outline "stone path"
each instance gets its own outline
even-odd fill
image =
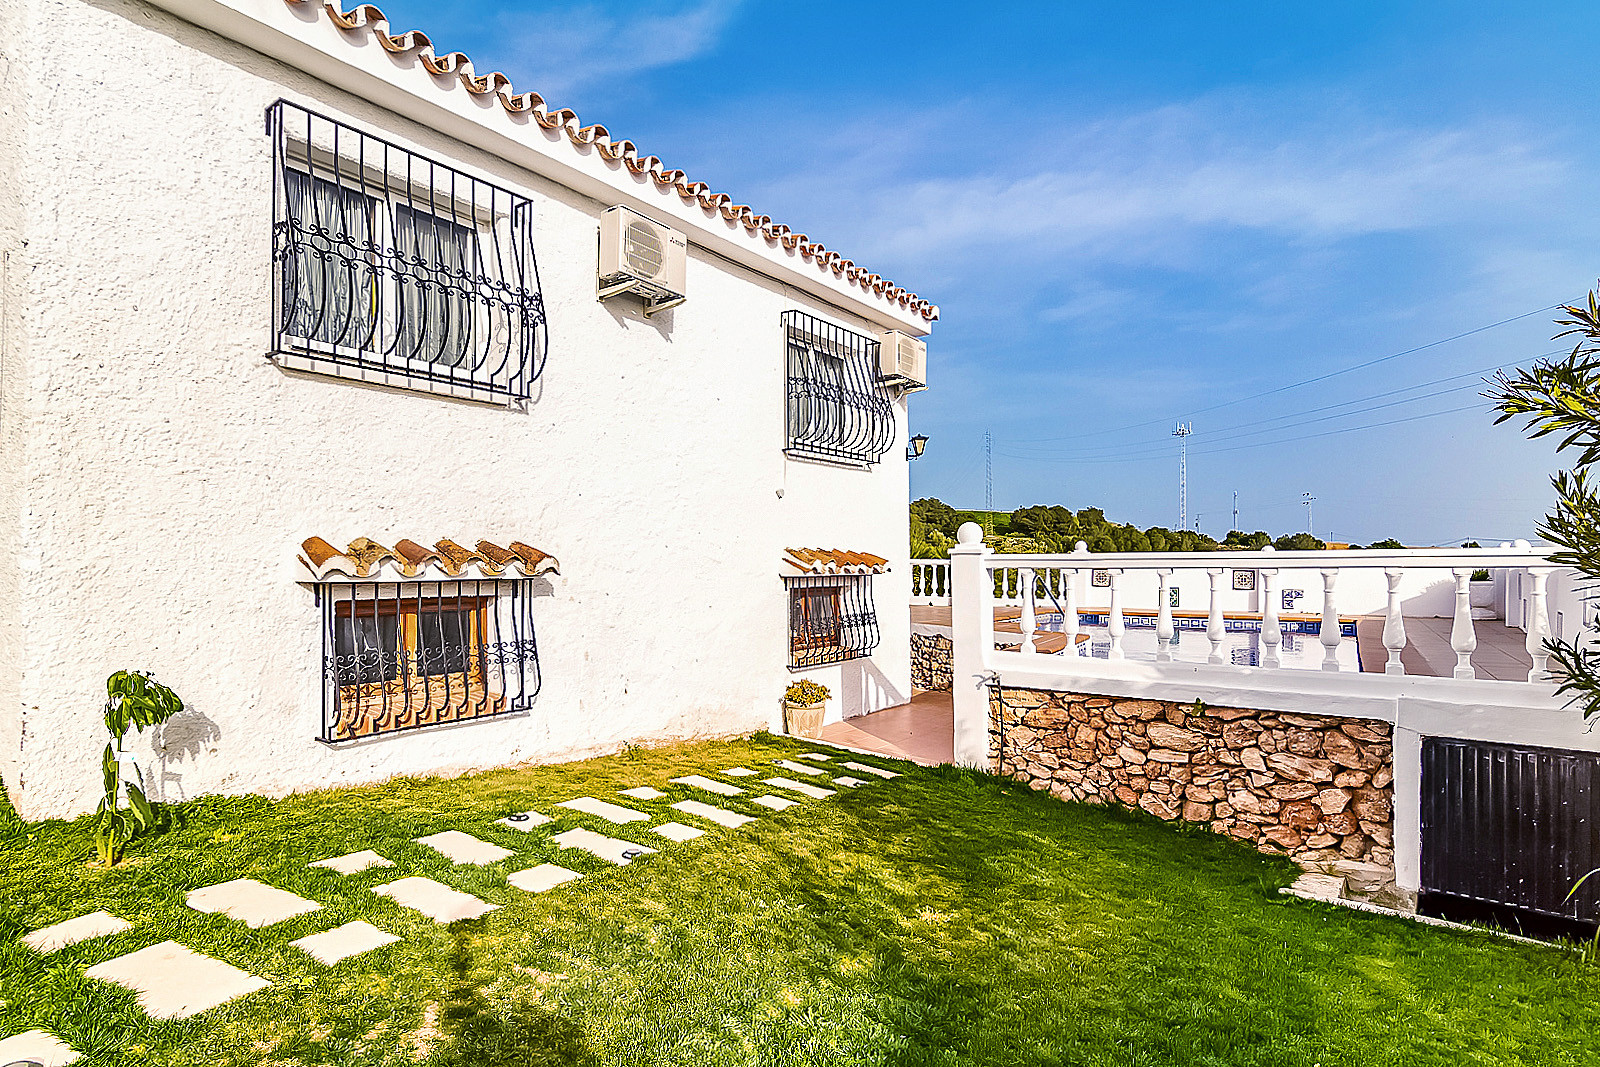
[[[649,821],[650,816],[637,810],[603,801],[590,797],[582,797],[563,802],[557,806],[603,818],[618,825],[641,821]]]
[[[324,964],[332,965],[346,958],[361,954],[400,940],[397,936],[388,933],[364,921],[356,920],[323,932],[307,936],[290,942],[292,946],[300,948]]]
[[[129,989],[152,1019],[184,1019],[268,986],[269,981],[170,940],[89,966],[85,976]],[[198,911],[225,916],[253,929],[263,929],[321,910],[321,903],[250,878],[240,878],[188,891],[184,903]],[[440,924],[481,917],[501,907],[427,877],[412,875],[369,887],[371,891]],[[287,942],[327,967],[402,940],[362,919]],[[138,928],[136,924],[104,911],[95,911],[23,934],[21,942],[41,955]],[[517,852],[460,830],[445,830],[414,839],[456,864],[489,865],[515,856]],[[0,1040],[0,1065],[33,1062],[53,1067],[77,1061],[78,1053],[47,1031],[33,1030]],[[576,826],[549,837],[555,848],[580,850],[611,864],[623,865],[657,850]],[[750,795],[746,789],[701,773],[670,778],[670,783],[722,798],[737,798],[780,812],[804,802],[780,795]],[[541,863],[505,875],[507,885],[528,893],[545,893],[583,877],[582,873],[554,863]],[[622,825],[653,821],[652,814],[592,797],[578,797],[557,803],[556,808]],[[757,820],[755,816],[692,798],[669,803],[670,809],[732,829]],[[367,849],[308,864],[347,877],[397,864],[377,851]],[[496,825],[526,833],[556,820],[541,811],[527,810],[493,820]],[[763,783],[813,800],[834,796],[834,790],[776,775]],[[666,840],[680,844],[705,836],[706,829],[665,820],[648,828]],[[669,794],[651,785],[618,790],[618,794],[640,802],[667,802]],[[774,759],[776,768],[811,777],[831,775],[832,771],[787,759]],[[899,773],[859,762],[841,762],[837,767],[884,779],[898,778]],[[721,778],[756,778],[764,772],[740,765],[717,772]],[[865,779],[840,774],[832,783],[849,787],[867,784]],[[799,758],[832,763],[832,754],[807,751]]]
[[[31,1030],[0,1041],[0,1064],[19,1064],[36,1063],[43,1067],[65,1067],[79,1059],[79,1054],[54,1036],[42,1030]]]
[[[49,954],[71,945],[131,929],[131,923],[103,911],[96,911],[34,931],[22,937],[22,942],[28,947],[42,954]]]
[[[185,1018],[266,987],[269,982],[223,962],[200,954],[174,941],[166,941],[91,967],[85,972],[88,977],[113,983],[133,990],[142,1009],[153,1019],[172,1019]]]
[[[197,911],[225,915],[255,929],[266,927],[299,915],[319,910],[322,905],[292,893],[269,886],[253,879],[242,878],[192,890],[185,897],[186,904]]]
[[[478,918],[500,906],[488,903],[470,894],[457,890],[425,877],[411,876],[390,883],[373,887],[373,892],[389,897],[401,905],[419,912],[438,923],[447,923],[464,919]]]

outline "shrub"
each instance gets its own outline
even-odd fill
[[[104,720],[111,738],[104,751],[102,763],[105,795],[97,811],[95,835],[97,852],[101,861],[109,866],[119,862],[127,844],[137,832],[148,829],[155,822],[153,808],[137,784],[124,782],[119,757],[125,736],[130,727],[141,733],[145,728],[163,723],[183,710],[183,703],[172,690],[156,681],[146,671],[118,671],[108,678]],[[125,794],[129,806],[126,810],[120,805]]]
[[[785,693],[785,700],[792,704],[803,706],[809,706],[821,703],[828,699],[830,693],[827,687],[808,679],[791,683]]]

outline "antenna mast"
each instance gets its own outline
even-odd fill
[[[1192,423],[1179,423],[1173,432],[1173,436],[1179,437],[1180,443],[1179,493],[1179,515],[1178,530],[1187,529],[1186,463],[1186,438],[1192,434]]]
[[[992,534],[993,505],[992,500],[993,481],[992,476],[992,442],[990,432],[986,430],[984,437],[985,461],[985,518],[984,525],[987,533]]]
[[[1306,506],[1307,510],[1308,534],[1314,537],[1314,526],[1312,514],[1312,506],[1313,502],[1316,498],[1309,492],[1302,493],[1302,503]]]

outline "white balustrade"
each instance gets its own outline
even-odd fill
[[[1206,626],[1206,634],[1211,646],[1211,651],[1207,659],[1207,663],[1218,664],[1226,662],[1226,658],[1222,655],[1222,648],[1226,641],[1226,624],[1222,606],[1221,576],[1226,572],[1223,568],[1207,568],[1210,588],[1209,605]]]
[[[1384,572],[1388,588],[1383,643],[1387,651],[1386,674],[1403,675],[1406,671],[1400,659],[1407,641],[1399,589],[1404,570],[1397,568],[1386,568]]]
[[[1260,656],[1260,666],[1267,669],[1277,669],[1281,666],[1280,649],[1282,642],[1282,632],[1279,614],[1278,570],[1274,568],[1258,569],[1263,617],[1259,634]],[[1266,552],[1275,551],[1267,545]]]
[[[1158,646],[1156,657],[1158,662],[1171,662],[1171,645],[1175,631],[1172,616],[1170,579],[1173,571],[1169,568],[1157,569],[1158,579],[1158,610],[1156,631]]]
[[[1525,647],[1532,661],[1528,677],[1529,682],[1541,681],[1547,677],[1549,653],[1547,642],[1550,636],[1547,596],[1548,579],[1551,572],[1551,568],[1530,568],[1532,587],[1530,602],[1530,614],[1526,634]]]
[[[1477,646],[1475,627],[1471,616],[1469,584],[1472,567],[1451,569],[1455,584],[1455,606],[1451,636],[1451,646],[1458,659],[1452,675],[1460,679],[1472,679],[1476,675],[1470,660]],[[1530,640],[1533,630],[1531,625],[1529,630]]]
[[[1022,635],[1021,652],[1032,652],[1036,651],[1035,636],[1037,625],[1035,605],[1034,570],[1027,568],[1020,568],[1018,574],[1022,605],[1019,624]]]
[[[1319,629],[1319,638],[1325,650],[1322,667],[1324,671],[1337,672],[1341,669],[1338,657],[1338,649],[1342,640],[1341,621],[1335,602],[1335,586],[1339,573],[1337,568],[1321,569],[1324,587],[1324,600]]]
[[[1556,607],[1575,617],[1566,600],[1552,600],[1549,578],[1556,570],[1543,552],[1520,543],[1492,549],[1449,549],[1178,553],[1091,553],[1081,544],[1068,555],[982,553],[984,573],[990,575],[993,603],[1012,606],[1021,631],[1020,652],[1038,655],[1040,596],[1049,601],[1042,610],[1060,613],[1067,655],[1076,660],[1081,629],[1078,582],[1091,574],[1106,583],[1093,588],[1110,596],[1104,630],[1111,644],[1105,658],[1116,661],[1139,655],[1167,666],[1180,655],[1180,626],[1195,616],[1179,619],[1172,600],[1207,594],[1204,660],[1210,667],[1234,669],[1228,649],[1234,630],[1258,629],[1258,667],[1272,671],[1285,665],[1285,643],[1317,640],[1322,647],[1320,656],[1297,650],[1294,664],[1337,674],[1356,671],[1344,629],[1354,617],[1373,639],[1381,625],[1383,659],[1366,665],[1367,671],[1406,676],[1402,657],[1408,650],[1407,614],[1451,618],[1452,678],[1475,679],[1472,658],[1480,638],[1471,615],[1469,584],[1474,570],[1491,569],[1525,574],[1521,588],[1527,604],[1524,646],[1532,663],[1528,681],[1548,682],[1550,666],[1547,644]],[[949,595],[953,574],[945,561],[914,560],[913,598],[924,603]],[[1322,596],[1316,621],[1282,621],[1289,591],[1311,593],[1320,578]],[[1130,628],[1136,636],[1154,631],[1154,651],[1130,651]],[[1157,604],[1126,603],[1129,590],[1156,594]],[[1228,575],[1254,570],[1255,582],[1230,583]],[[1145,574],[1147,584],[1130,582],[1129,575]],[[1284,626],[1305,637],[1285,637]]]
[[[1123,641],[1125,630],[1125,623],[1121,601],[1121,570],[1112,568],[1109,572],[1109,591],[1110,603],[1107,628],[1110,639],[1110,647],[1107,658],[1114,661],[1124,659]]]

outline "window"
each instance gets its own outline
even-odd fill
[[[503,401],[529,396],[542,368],[546,344],[545,315],[531,239],[532,205],[528,198],[281,100],[268,113],[275,159],[273,359],[285,366],[394,385],[420,386],[464,398]]]
[[[870,577],[863,575],[819,575],[785,578],[789,602],[790,668],[817,666],[870,655],[879,643],[879,629],[871,593]]]
[[[326,683],[322,740],[332,743],[526,710],[539,689],[540,679],[527,580],[488,580],[451,583],[402,583],[391,585],[325,584],[318,587],[324,606],[324,660]]]
[[[877,463],[888,449],[895,434],[894,410],[890,391],[877,380],[878,340],[850,331],[797,311],[783,314],[787,348],[787,454],[803,457],[859,464]]]

